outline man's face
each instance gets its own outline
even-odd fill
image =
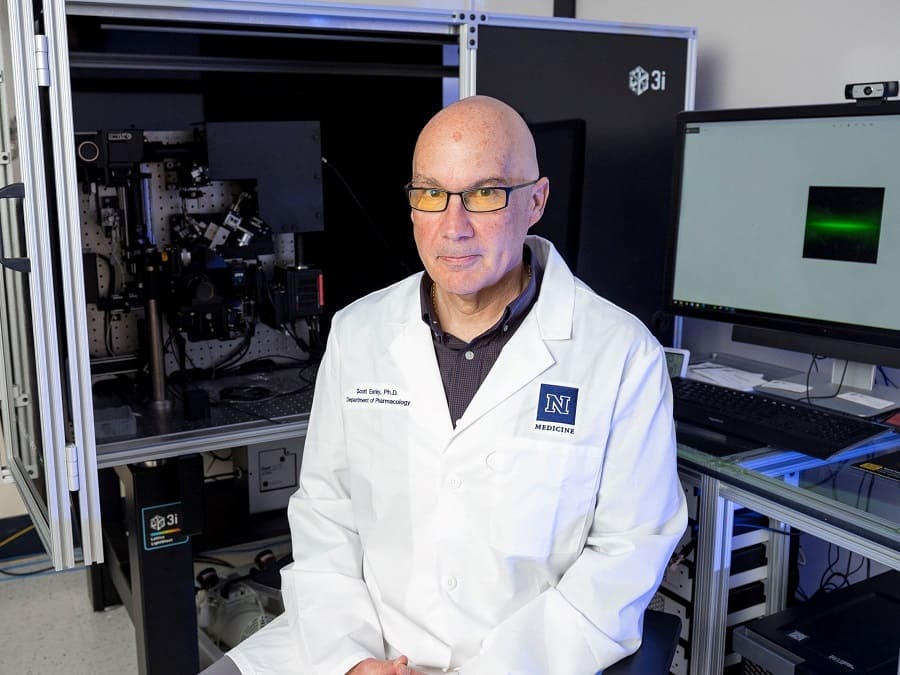
[[[411,215],[418,252],[427,272],[441,290],[455,295],[472,297],[493,287],[521,262],[524,239],[528,230],[540,217],[542,210],[543,183],[511,192],[507,207],[498,211],[474,214],[465,209],[459,196],[451,195],[446,211],[431,213],[412,210]],[[478,134],[468,134],[448,142],[440,137],[421,140],[415,155],[413,184],[418,187],[432,187],[457,192],[481,187],[508,186],[533,180],[536,176],[522,175],[514,160],[504,154],[502,147],[495,150],[491,140],[479,139]]]

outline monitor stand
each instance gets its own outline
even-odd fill
[[[876,417],[900,407],[900,389],[875,384],[875,378],[877,367],[873,365],[833,358],[830,378],[824,373],[811,373],[809,380],[808,400],[812,404],[860,417]],[[756,386],[757,391],[801,401],[807,401],[807,375],[803,374],[793,376],[777,382],[786,382],[797,386],[790,390],[778,384]]]
[[[734,324],[731,338],[736,342],[742,342],[809,354],[827,355],[834,359],[831,375],[814,372],[809,377],[810,391],[806,390],[807,378],[806,373],[787,378],[788,386],[758,386],[759,391],[802,401],[808,400],[815,405],[862,417],[876,417],[900,407],[900,389],[875,384],[876,366],[869,363],[855,362],[854,358],[877,363],[895,365],[900,363],[900,355],[895,348],[865,345],[850,341],[820,336],[803,335],[787,331]]]

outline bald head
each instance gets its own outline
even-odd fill
[[[483,178],[523,181],[536,179],[539,174],[534,141],[527,124],[513,108],[498,99],[486,96],[472,96],[458,101],[439,111],[425,126],[419,136],[413,157],[413,181],[432,178],[428,173],[428,165],[435,152],[464,154],[471,167],[498,170],[502,171],[501,175],[484,175]]]
[[[523,262],[524,244],[529,228],[541,218],[549,193],[549,180],[539,176],[534,140],[525,122],[513,108],[495,98],[476,96],[458,101],[438,112],[420,133],[413,157],[412,185],[420,192],[433,193],[439,210],[412,208],[410,212],[417,248],[426,271],[433,282],[432,292],[443,301],[442,327],[463,339],[470,340],[494,324],[506,306],[520,294],[527,276]],[[498,194],[507,204],[485,210],[469,209],[485,202],[467,200],[487,199],[490,206],[497,205]],[[459,305],[455,310],[449,307],[453,302]]]

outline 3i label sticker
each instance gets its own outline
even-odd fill
[[[148,551],[187,543],[190,537],[184,533],[182,522],[181,501],[142,509],[143,542],[144,548]]]

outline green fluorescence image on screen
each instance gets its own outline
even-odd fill
[[[805,227],[803,257],[807,258],[876,264],[877,260],[881,228],[884,193],[884,187],[852,187],[810,186]]]

